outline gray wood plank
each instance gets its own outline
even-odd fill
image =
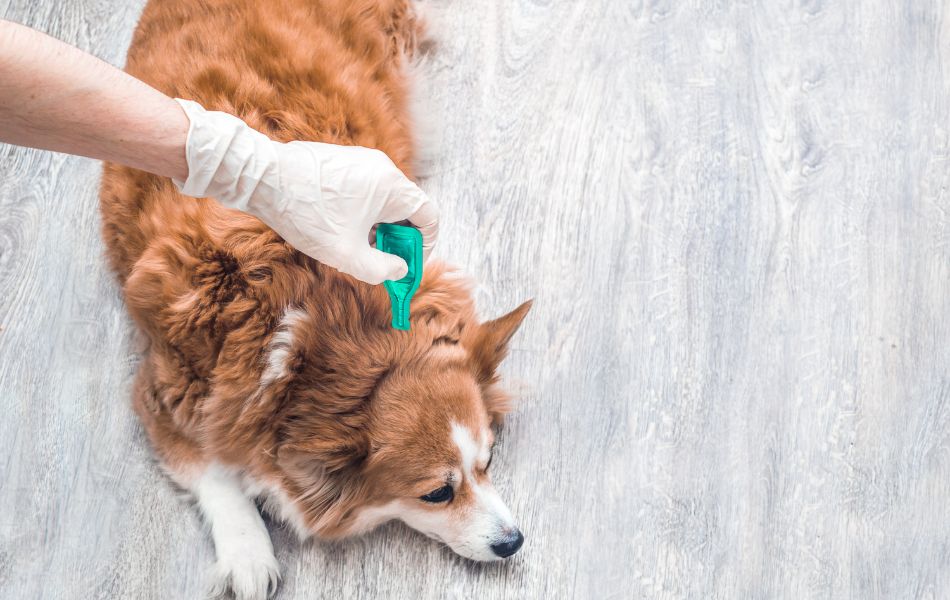
[[[285,579],[277,598],[945,598],[950,590],[950,227],[950,7],[944,2],[670,2],[437,1],[423,2],[441,45],[420,80],[430,161],[424,186],[443,206],[443,233],[437,254],[474,274],[484,315],[496,315],[533,296],[536,304],[504,368],[523,400],[501,436],[493,477],[526,531],[526,548],[506,564],[475,565],[396,524],[354,541],[298,545],[287,531],[271,528]],[[127,401],[140,346],[101,255],[96,208],[96,162],[0,145],[0,507],[0,598],[200,598],[214,552],[195,514],[157,469]],[[121,64],[142,2],[0,0],[0,12]]]

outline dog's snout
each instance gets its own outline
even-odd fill
[[[521,547],[524,541],[524,537],[520,530],[515,529],[506,540],[491,545],[492,552],[499,557],[506,558],[516,553]]]

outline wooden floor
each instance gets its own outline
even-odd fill
[[[468,269],[482,284],[477,296],[485,315],[497,314],[532,296],[536,304],[504,369],[524,400],[504,431],[492,471],[527,534],[526,548],[510,562],[479,567],[397,524],[348,543],[299,545],[277,525],[271,529],[285,578],[278,599],[597,598],[950,598],[950,4],[939,0],[746,2],[456,0],[425,3],[442,44],[421,86],[432,128],[430,175],[423,186],[443,204],[443,232],[437,254]],[[194,512],[159,472],[129,407],[130,385],[141,348],[102,257],[96,201],[99,166],[93,161],[0,145],[0,598],[7,599],[201,599],[214,551]],[[121,65],[141,0],[0,0],[0,16],[33,25]]]

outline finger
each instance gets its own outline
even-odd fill
[[[364,245],[352,258],[352,262],[343,271],[371,285],[377,285],[387,280],[397,280],[403,278],[408,272],[408,265],[401,257],[374,249]]]
[[[439,212],[435,203],[427,198],[409,218],[409,222],[419,229],[423,238],[423,246],[424,260],[427,260],[434,246],[438,235],[439,225]]]
[[[399,181],[392,183],[387,192],[387,197],[377,216],[378,221],[392,223],[408,219],[423,204],[428,200],[426,194],[413,182],[399,173]]]

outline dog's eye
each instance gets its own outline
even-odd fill
[[[454,491],[452,487],[448,485],[442,487],[421,497],[420,499],[426,502],[433,503],[440,503],[447,502],[453,499],[454,495]]]

